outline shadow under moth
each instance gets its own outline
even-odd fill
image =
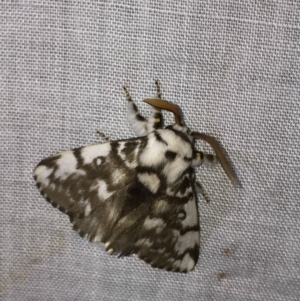
[[[91,145],[61,152],[41,161],[34,170],[34,177],[41,192],[52,205],[68,215],[74,228],[81,236],[86,237],[91,241],[102,243],[108,253],[126,256],[134,253],[152,266],[172,271],[185,272],[193,270],[198,259],[200,241],[198,212],[196,201],[196,192],[203,192],[200,184],[195,181],[194,168],[204,164],[211,164],[219,161],[230,179],[234,181],[234,174],[219,144],[214,138],[202,133],[191,131],[183,125],[179,109],[176,105],[161,99],[161,94],[158,82],[156,80],[157,98],[143,100],[153,107],[153,115],[148,120],[139,114],[138,110],[126,88],[124,88],[128,104],[128,118],[134,130],[139,137]],[[211,145],[215,152],[216,156],[197,151],[193,145],[194,139],[202,139]],[[175,124],[162,128],[162,109],[174,112]]]

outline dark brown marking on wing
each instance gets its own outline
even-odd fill
[[[177,154],[175,152],[171,151],[167,150],[169,151],[166,151],[165,156],[167,160],[172,161],[176,158]]]

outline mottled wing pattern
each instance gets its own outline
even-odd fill
[[[41,192],[54,207],[69,215],[75,230],[77,230],[81,236],[86,236],[91,240],[105,242],[111,231],[117,219],[119,219],[126,203],[126,199],[131,198],[127,194],[131,187],[135,185],[137,158],[140,147],[143,142],[143,138],[111,142],[93,145],[63,152],[41,161],[34,171],[34,177]]]
[[[200,242],[198,212],[194,193],[191,184],[191,175],[187,172],[180,183],[167,189],[167,195],[158,196],[151,205],[148,216],[142,226],[138,239],[135,244],[135,251],[139,257],[148,262],[153,266],[170,270],[184,272],[192,271],[198,259],[199,253],[199,246]]]
[[[184,272],[192,270],[197,262],[199,250],[199,228],[198,213],[192,183],[193,170],[190,166],[193,159],[191,142],[186,135],[186,130],[174,126],[164,130],[158,130],[139,138],[93,145],[63,152],[42,161],[34,171],[34,175],[41,192],[53,206],[69,215],[74,228],[81,236],[85,236],[92,241],[104,243],[109,254],[118,253],[122,256],[137,253],[139,257],[148,262],[153,266],[170,270]]]

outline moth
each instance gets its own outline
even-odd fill
[[[230,179],[234,180],[234,174],[219,144],[214,138],[202,133],[191,131],[183,124],[179,108],[175,105],[162,99],[159,84],[156,80],[157,97],[143,100],[154,108],[151,118],[147,119],[140,114],[127,89],[123,86],[128,103],[128,119],[138,137],[134,138],[95,144],[61,152],[41,161],[34,170],[34,177],[40,191],[52,205],[68,215],[74,229],[83,237],[87,237],[90,241],[102,243],[108,253],[126,256],[134,253],[152,266],[172,271],[185,272],[193,270],[198,260],[200,239],[198,211],[196,201],[196,191],[203,192],[200,184],[195,181],[194,167],[219,161]],[[193,145],[194,139],[201,139],[209,143],[216,153],[216,157],[196,150]],[[162,128],[162,110],[172,111],[176,123]]]

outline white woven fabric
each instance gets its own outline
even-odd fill
[[[48,300],[300,300],[300,176],[299,150],[300,140],[300,66],[299,53],[300,49],[299,0],[250,0],[136,1],[27,1],[1,1],[0,36],[0,88],[1,94],[0,199],[0,299],[4,301]],[[195,271],[188,274],[171,273],[153,268],[134,256],[120,259],[108,255],[97,246],[80,237],[71,228],[68,217],[56,210],[39,194],[32,177],[32,170],[41,159],[59,151],[101,141],[95,130],[104,131],[112,140],[134,136],[126,119],[126,101],[121,86],[126,84],[143,113],[147,115],[150,111],[141,99],[155,96],[155,78],[160,80],[164,98],[179,105],[183,112],[186,124],[191,128],[214,136],[220,141],[232,161],[242,187],[234,188],[220,167],[214,168],[199,168],[197,174],[212,202],[208,204],[199,196],[198,203],[201,225],[201,252]],[[172,114],[166,113],[165,124],[173,122]],[[210,150],[203,142],[197,147]]]

